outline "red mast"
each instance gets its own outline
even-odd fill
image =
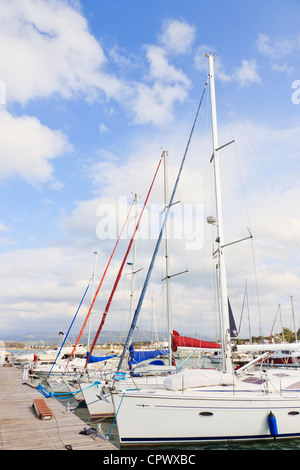
[[[159,163],[157,168],[149,190],[146,198],[141,212],[133,234],[132,236],[125,255],[116,279],[110,296],[104,312],[102,318],[100,325],[98,329],[92,345],[91,350],[88,357],[86,361],[85,369],[87,365],[90,357],[95,345],[103,326],[109,309],[115,292],[119,282],[124,266],[132,245],[134,238],[139,226],[140,222],[142,216],[149,197],[161,163],[162,159],[160,159]]]

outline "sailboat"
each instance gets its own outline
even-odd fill
[[[257,363],[258,357],[239,369],[234,371],[232,359],[225,259],[219,165],[219,153],[223,147],[219,147],[218,138],[214,75],[214,55],[206,54],[208,58],[213,140],[213,154],[211,160],[214,166],[216,205],[216,214],[218,269],[219,305],[221,322],[222,366],[221,370],[207,369],[185,369],[166,378],[161,386],[154,389],[145,387],[134,390],[112,390],[112,396],[119,436],[121,446],[196,444],[211,442],[251,440],[265,440],[277,438],[300,438],[300,373],[294,370],[279,371],[259,368],[254,371],[251,367]],[[142,291],[134,317],[138,316],[145,293]],[[149,280],[155,259],[153,255],[144,287]],[[123,356],[134,327],[134,323],[128,333],[128,340],[125,344]],[[121,355],[118,371],[122,369],[123,359]],[[261,357],[269,355],[269,349],[265,349]],[[258,352],[260,345],[253,345]]]

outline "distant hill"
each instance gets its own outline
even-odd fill
[[[27,345],[36,345],[40,344],[51,345],[60,345],[64,337],[58,333],[52,333],[40,331],[41,332],[11,334],[0,338],[3,342],[16,342],[23,343]],[[119,331],[102,331],[96,344],[125,342],[127,337],[127,332],[123,333]],[[151,341],[162,341],[166,340],[166,334],[154,334],[150,332],[141,332],[137,330],[133,335],[132,342]],[[77,339],[79,332],[69,334],[67,341],[71,343],[75,343]],[[87,335],[83,333],[80,343],[85,345],[87,342]],[[91,333],[91,340],[92,342],[96,332]],[[202,337],[203,340],[210,341],[211,339],[207,337]],[[187,336],[194,336],[187,333],[186,333]]]
[[[48,345],[53,345],[60,344],[64,338],[62,335],[44,332],[41,332],[13,334],[5,337],[1,337],[0,339],[5,342],[12,341],[26,344],[27,345],[37,345],[38,343]],[[97,344],[106,343],[110,343],[125,342],[127,337],[127,333],[122,333],[118,331],[103,331],[98,339]],[[157,340],[157,335],[153,336],[153,334],[149,332],[141,333],[138,331],[133,334],[133,342],[135,342]],[[71,343],[75,343],[77,339],[79,332],[75,334],[69,334],[67,340]],[[86,344],[87,342],[87,337],[84,333],[79,343]],[[158,335],[158,340],[162,341],[166,339],[163,335]],[[92,342],[96,332],[91,333],[91,340]]]

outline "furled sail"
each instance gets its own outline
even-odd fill
[[[183,336],[180,335],[177,331],[173,330],[173,351],[177,351],[178,346],[179,347],[187,348],[204,349],[219,349],[221,348],[221,344],[213,342],[204,341],[194,338]]]
[[[135,350],[133,346],[131,344],[129,348],[128,364],[130,369],[135,365],[142,362],[147,360],[152,359],[163,356],[167,356],[169,352],[167,348],[167,350]]]
[[[88,351],[87,353],[88,363],[93,363],[102,362],[110,359],[113,358],[117,357],[117,355],[99,356],[90,355]]]

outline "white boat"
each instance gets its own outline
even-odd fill
[[[300,346],[299,342],[297,343],[287,343],[283,344],[279,343],[267,344],[262,344],[258,346],[252,345],[251,347],[251,351],[254,356],[257,355],[258,351],[271,351],[271,354],[263,360],[263,365],[267,366],[285,368],[300,368]],[[238,346],[240,351],[248,349],[249,350],[251,346]]]
[[[176,371],[175,367],[170,368],[170,366],[159,366],[155,368],[150,366],[147,370],[146,366],[146,373],[138,377],[131,377],[127,371],[122,378],[116,382],[115,379],[116,370],[113,370],[111,376],[105,380],[101,380],[90,382],[81,382],[80,386],[87,408],[92,419],[112,417],[115,416],[115,411],[112,400],[111,389],[112,385],[121,393],[130,390],[139,390],[145,387],[155,389],[162,386],[167,375]]]
[[[117,364],[115,355],[103,361],[96,363],[89,363],[86,367],[86,358],[80,357],[75,357],[69,362],[67,358],[58,360],[54,362],[54,360],[45,360],[37,361],[31,368],[31,374],[40,376],[43,375],[76,375],[81,372],[84,372],[86,368],[90,373],[94,372],[95,374],[100,370],[111,370],[111,369],[115,370]]]
[[[155,389],[144,387],[138,390],[115,390],[112,395],[121,446],[190,444],[225,441],[258,440],[266,440],[276,438],[300,438],[300,373],[296,370],[259,369],[254,373],[249,373],[247,365],[236,371],[233,370],[229,320],[227,287],[224,248],[219,166],[219,153],[221,149],[218,144],[214,76],[214,57],[208,53],[209,73],[213,135],[213,153],[211,158],[214,168],[217,216],[214,223],[217,230],[217,262],[219,281],[218,285],[221,326],[222,360],[222,371],[190,369],[172,375],[165,379],[163,386]],[[154,251],[146,279],[124,349],[128,344],[140,310],[156,255]],[[170,202],[171,206],[176,188],[176,182]],[[123,358],[122,354],[118,369],[122,368]],[[155,250],[160,246],[158,241]]]
[[[300,366],[300,350],[294,350],[290,351],[282,350],[280,351],[274,352],[274,354],[266,359],[264,362],[266,364],[273,367],[294,367],[299,368]]]
[[[88,351],[84,346],[79,344],[75,349],[71,346],[64,346],[59,349],[49,351],[45,354],[39,354],[34,362],[30,366],[31,374],[40,376],[51,375],[75,375],[84,370],[85,368]],[[86,368],[91,371],[96,371],[100,369],[117,367],[117,355],[110,355],[108,356],[90,356],[89,362]],[[70,354],[73,354],[71,361],[70,358]]]
[[[72,351],[72,346],[63,346],[63,347],[43,352],[38,354],[33,362],[30,366],[32,373],[36,375],[47,375],[50,371],[54,373],[64,373],[66,370],[66,364],[69,357]],[[79,345],[76,349],[76,353],[74,355],[74,362],[73,363],[74,367],[70,367],[70,371],[75,369],[73,368],[80,367],[86,357],[87,353],[87,349],[83,345]]]
[[[40,360],[43,360],[54,361],[57,355],[58,350],[56,349],[51,349],[47,350],[43,350],[38,352],[26,353],[22,353],[15,356],[15,361],[16,363],[24,366],[25,365],[32,365],[34,362],[39,356]]]
[[[119,391],[112,394],[121,446],[193,444],[224,441],[256,440],[278,438],[295,438],[300,436],[300,388],[299,375],[295,376],[291,371],[285,374],[276,373],[266,377],[255,374],[246,374],[240,377],[212,370],[186,370],[182,373],[169,376],[178,382],[174,385],[166,379],[163,387],[150,389],[142,388],[136,391]],[[204,375],[199,378],[199,372]],[[275,426],[271,426],[275,419]]]

